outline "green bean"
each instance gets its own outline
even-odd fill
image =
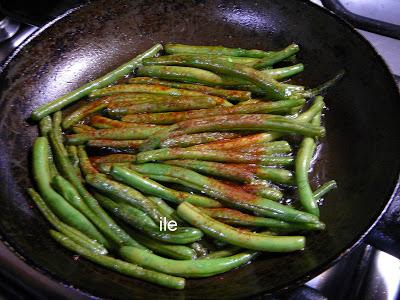
[[[219,84],[223,81],[218,75],[214,73],[209,71],[196,68],[189,67],[171,66],[143,66],[137,69],[137,75],[142,76],[146,76],[153,77],[170,80],[175,80],[184,82],[189,83],[208,83]]]
[[[195,84],[190,84],[171,81],[166,81],[148,77],[134,77],[129,79],[129,83],[150,84],[156,84],[176,88],[181,88],[201,92],[205,94],[217,96],[225,98],[229,100],[236,101],[245,101],[251,99],[251,93],[247,91],[233,90],[222,89],[211,87]],[[145,67],[141,67],[142,70],[151,67],[156,67],[154,66],[149,66]]]
[[[108,256],[98,255],[82,247],[74,242],[64,235],[52,230],[49,232],[53,239],[69,250],[78,254],[95,263],[119,273],[143,280],[166,287],[176,289],[183,289],[185,285],[185,279],[168,275],[161,273],[145,269],[136,265],[125,262]]]
[[[168,139],[163,141],[160,146],[163,148],[183,147],[187,147],[195,145],[208,143],[216,141],[228,140],[237,137],[241,135],[237,133],[223,132],[206,132],[204,133],[192,134],[188,135],[184,135],[173,138]]]
[[[218,240],[237,246],[248,249],[272,252],[290,252],[304,249],[305,243],[305,238],[301,236],[270,236],[249,232],[242,231],[213,219],[194,206],[186,202],[184,202],[178,206],[177,211],[179,216],[189,223],[196,227],[201,229],[205,234]]]
[[[197,258],[201,258],[207,255],[208,253],[208,248],[201,243],[205,241],[198,241],[200,242],[195,242],[190,245],[192,249],[196,252],[197,256]]]
[[[128,114],[145,113],[153,113],[166,112],[183,111],[197,109],[201,109],[212,108],[219,104],[223,102],[217,101],[209,96],[200,97],[198,96],[193,97],[191,96],[180,96],[182,97],[171,96],[171,99],[167,99],[161,102],[153,102],[133,104],[127,106],[111,107],[109,106],[107,110],[107,114],[111,116],[119,116]]]
[[[257,254],[254,252],[245,252],[228,257],[204,260],[187,260],[185,261],[168,259],[156,255],[143,252],[132,247],[124,247],[120,249],[120,255],[126,260],[133,263],[138,264],[146,268],[177,276],[192,277],[207,277],[226,272],[249,262]]]
[[[258,61],[253,67],[256,69],[261,69],[265,67],[271,66],[276,63],[293,55],[299,51],[299,46],[295,44],[292,44],[280,51],[275,52],[265,56]]]
[[[240,144],[238,146],[231,142],[235,140],[231,140],[224,143],[214,143],[219,145],[216,147],[213,143],[201,145],[195,145],[186,149],[193,150],[212,150],[219,151],[217,150],[227,151],[231,151],[229,150],[240,152],[249,152],[261,154],[285,153],[289,153],[293,150],[290,145],[287,141],[277,141],[258,143],[256,142],[250,145],[246,145],[246,147],[241,147]]]
[[[92,157],[90,159],[93,164],[97,166],[98,165],[102,163],[128,163],[135,162],[136,160],[136,155],[130,154],[110,154],[108,155]]]
[[[223,99],[219,97],[210,96],[200,92],[191,90],[183,89],[171,88],[160,85],[136,84],[119,84],[121,85],[116,85],[93,91],[88,97],[96,97],[109,96],[114,94],[127,93],[146,93],[163,95],[178,96],[195,96],[202,97],[206,96],[211,97],[215,97],[215,99]]]
[[[211,217],[219,221],[230,225],[239,226],[264,227],[274,229],[280,229],[284,230],[288,232],[304,230],[322,230],[325,228],[325,224],[321,223],[292,223],[269,218],[262,217],[258,217],[243,213],[237,210],[232,209],[228,208],[201,208],[201,211]]]
[[[293,99],[289,100],[285,100],[272,102],[262,102],[254,104],[244,105],[237,105],[230,107],[218,107],[206,109],[190,110],[179,112],[152,113],[128,115],[122,118],[125,121],[140,123],[165,124],[173,124],[178,122],[200,118],[215,116],[237,114],[269,113],[274,113],[289,109],[296,106],[303,105],[306,101],[303,99]]]
[[[299,73],[303,71],[304,69],[304,65],[300,63],[301,64],[298,64],[286,67],[271,69],[262,70],[262,72],[266,73],[267,74],[273,78],[277,80],[280,79],[284,79],[290,77]]]
[[[276,218],[280,220],[298,223],[319,223],[318,219],[316,216],[300,211],[265,198],[250,194],[237,187],[226,184],[213,178],[207,177],[193,171],[179,167],[161,164],[151,163],[137,165],[132,165],[131,168],[140,173],[167,176],[173,177],[181,179],[183,184],[189,182],[191,187],[205,194],[215,198],[231,206],[258,213],[264,216]]]
[[[96,129],[88,125],[84,124],[78,124],[72,127],[72,131],[75,133],[83,133],[93,131]]]
[[[185,134],[213,131],[236,130],[270,130],[280,133],[293,134],[297,134],[311,137],[324,136],[325,130],[323,127],[314,125],[296,120],[291,119],[280,116],[264,114],[238,114],[234,115],[223,115],[184,121],[175,124],[166,130],[161,130],[141,145],[140,149],[141,151],[150,150],[157,148],[163,140]]]
[[[283,85],[266,74],[262,72],[246,66],[244,65],[229,62],[218,59],[210,59],[206,57],[197,56],[196,58],[186,55],[182,55],[174,58],[160,57],[153,59],[147,59],[143,60],[143,65],[173,65],[195,67],[215,72],[234,76],[251,82],[264,91],[267,96],[274,100],[286,99],[290,97],[296,97],[296,93],[288,89]]]
[[[107,118],[103,116],[99,115],[94,115],[90,120],[90,125],[98,129],[122,128],[156,128],[163,129],[168,127],[166,126],[150,124],[140,124],[129,122],[124,122]]]
[[[63,123],[63,127],[67,129],[89,115],[104,109],[109,105],[113,103],[121,102],[138,103],[154,101],[162,100],[166,95],[162,95],[147,93],[118,93],[108,96],[102,97],[96,100],[90,102],[80,107],[76,110],[64,118]]]
[[[210,161],[241,163],[256,163],[266,165],[282,165],[287,166],[293,164],[293,157],[289,156],[271,156],[266,150],[266,154],[258,155],[260,154],[244,153],[229,151],[207,150],[192,150],[185,148],[165,148],[142,152],[137,154],[136,159],[136,163],[144,163],[148,162],[178,159],[194,159]]]
[[[179,227],[174,231],[163,231],[156,225],[152,221],[144,212],[131,206],[124,204],[118,204],[111,200],[104,197],[98,198],[104,206],[115,215],[123,220],[135,228],[145,233],[151,237],[160,241],[176,244],[187,244],[201,239],[203,235],[201,231],[195,228],[189,227]]]
[[[59,130],[54,131],[52,130],[49,135],[50,141],[58,164],[60,168],[60,172],[76,189],[86,204],[99,218],[99,219],[96,223],[108,239],[119,245],[141,246],[133,239],[115,223],[99,205],[97,201],[85,188],[81,180],[77,175],[76,172],[69,159],[63,144],[59,142],[60,139],[55,136],[61,134]],[[104,225],[98,225],[102,223]]]
[[[89,140],[86,144],[87,147],[100,148],[116,149],[129,150],[134,149],[138,149],[139,147],[143,142],[143,140],[117,140],[101,139],[98,139],[94,140]]]
[[[230,164],[214,162],[194,160],[169,160],[163,162],[165,163],[190,169],[201,173],[224,178],[231,180],[242,182],[253,182],[258,176],[259,178],[269,180],[276,183],[290,184],[293,180],[293,173],[287,170],[255,165],[237,164]]]
[[[300,147],[296,156],[295,167],[295,179],[298,189],[298,193],[300,202],[306,211],[315,215],[319,217],[319,210],[317,202],[314,199],[312,191],[309,182],[308,177],[308,173],[310,166],[311,160],[314,152],[315,146],[315,140],[310,137],[305,137],[300,145]],[[310,122],[315,125],[320,125],[320,113],[313,118],[314,119]]]
[[[135,238],[141,243],[151,250],[158,254],[173,258],[175,259],[188,260],[196,259],[196,252],[189,247],[181,245],[166,244],[162,242],[155,240],[137,232],[135,232]]]
[[[34,141],[33,152],[33,175],[38,187],[39,192],[46,202],[46,203],[57,216],[64,222],[89,236],[90,237],[98,241],[104,241],[104,238],[86,217],[72,206],[59,194],[50,186],[50,180],[48,157],[48,142],[46,137],[39,137]]]
[[[181,203],[182,201],[186,201],[191,203],[197,206],[208,207],[217,207],[221,206],[219,202],[202,196],[188,193],[184,192],[179,192],[169,188],[165,187],[158,183],[150,179],[145,178],[136,172],[135,171],[135,165],[130,167],[134,169],[129,169],[125,167],[113,166],[111,169],[110,174],[112,177],[129,185],[137,189],[138,189],[144,193],[157,196],[174,203]]]
[[[39,120],[48,115],[63,108],[64,107],[70,104],[91,93],[93,90],[107,86],[112,83],[119,79],[128,74],[138,66],[144,58],[153,56],[162,49],[162,45],[156,44],[151,48],[136,57],[128,62],[122,65],[116,69],[106,74],[101,77],[82,86],[48,103],[43,105],[36,109],[32,112],[31,117],[34,120]]]
[[[262,58],[272,53],[260,50],[249,50],[238,48],[230,48],[219,46],[195,46],[179,44],[166,44],[164,47],[165,52],[168,54],[192,54],[201,55],[205,54],[218,55],[223,55],[243,57],[247,57]]]
[[[153,135],[161,129],[158,128],[113,128],[109,129],[98,129],[93,131],[76,134],[66,135],[66,143],[73,145],[78,145],[83,144],[90,140],[99,139],[113,139],[117,140],[140,139],[144,139],[149,137]]]
[[[70,226],[62,222],[49,208],[46,204],[42,197],[33,189],[29,188],[27,191],[31,198],[35,203],[43,215],[52,226],[56,229],[62,233],[81,246],[86,248],[96,254],[104,255],[108,253],[107,249],[103,245],[92,239],[88,237],[81,232]]]
[[[88,174],[86,177],[86,182],[97,190],[109,196],[115,200],[120,203],[126,203],[131,205],[145,212],[157,223],[163,215],[159,211],[156,205],[145,197],[145,196],[138,191],[130,187],[115,181],[109,179],[102,174]]]
[[[335,180],[330,180],[322,185],[317,189],[313,192],[313,195],[314,201],[318,201],[319,200],[326,194],[333,189],[337,188],[337,184]]]
[[[205,54],[200,55],[211,59],[219,59],[230,62],[246,65],[251,67],[252,66],[259,61],[259,58],[247,57],[232,56],[226,55]],[[171,57],[178,57],[183,54],[186,55],[190,55],[194,57],[195,57],[199,54],[183,53],[179,53],[181,54],[171,54],[166,56]],[[179,81],[179,78],[175,80]]]

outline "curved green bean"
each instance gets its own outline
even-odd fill
[[[120,255],[126,260],[132,263],[141,265],[141,266],[171,275],[189,277],[207,277],[226,272],[247,263],[256,256],[256,252],[246,252],[223,258],[179,261],[165,258],[138,250],[132,247],[122,247],[120,250]]]
[[[202,230],[207,235],[224,242],[247,249],[272,252],[290,252],[304,249],[305,245],[305,238],[301,236],[270,236],[249,232],[242,231],[213,219],[194,206],[186,202],[179,204],[177,211],[178,215],[190,224]]]

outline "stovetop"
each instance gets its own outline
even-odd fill
[[[358,299],[391,300],[400,298],[400,260],[390,255],[376,249],[369,245],[362,243],[348,255],[326,271],[309,281],[302,287],[287,294],[277,296],[278,299]],[[396,0],[379,1],[375,0],[366,0],[360,1],[342,0],[343,5],[354,13],[376,19],[380,19],[400,25],[400,1]],[[357,30],[367,38],[385,60],[395,76],[400,79],[400,40],[361,30]],[[36,26],[23,24],[12,38],[0,43],[0,63],[30,35],[40,28]],[[20,299],[37,298],[31,295],[16,282],[1,276],[0,269],[0,299]],[[318,5],[322,5],[321,0],[310,0]]]

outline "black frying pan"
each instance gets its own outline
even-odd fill
[[[28,263],[52,279],[38,275],[32,282],[43,281],[42,287],[57,292],[52,285],[57,281],[76,287],[95,296],[121,298],[155,298],[172,297],[194,299],[251,297],[294,286],[319,273],[359,241],[381,214],[393,193],[399,170],[399,128],[397,118],[400,107],[398,90],[386,66],[370,45],[348,25],[333,15],[314,5],[304,1],[181,1],[105,1],[95,2],[72,12],[48,26],[21,48],[6,64],[1,75],[0,149],[0,224],[3,237]],[[347,72],[345,79],[327,94],[326,101],[329,108],[325,119],[327,132],[315,170],[321,182],[335,177],[340,188],[328,196],[321,210],[321,218],[327,225],[327,230],[308,236],[306,251],[286,254],[266,254],[249,265],[219,276],[205,279],[189,280],[185,291],[172,291],[108,271],[83,259],[74,260],[71,253],[63,249],[50,239],[47,233],[48,225],[25,194],[25,189],[32,185],[29,169],[29,151],[38,128],[25,122],[32,109],[112,69],[157,42],[171,42],[193,44],[212,44],[247,48],[278,49],[292,42],[298,43],[302,50],[298,56],[307,69],[298,81],[312,87],[326,80],[343,67]],[[25,277],[24,268],[20,275]]]

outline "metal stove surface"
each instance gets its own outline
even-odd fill
[[[276,297],[278,299],[358,299],[391,300],[400,299],[400,260],[392,256],[365,244],[361,244],[355,250],[329,269],[306,283],[304,287],[289,293],[283,294]],[[378,1],[372,0],[355,1],[342,1],[347,8],[359,14],[364,14],[376,18],[383,18],[400,25],[400,0]],[[361,30],[358,31],[367,38],[385,60],[395,75],[400,76],[400,40],[390,38]],[[39,27],[28,25],[21,25],[18,31],[12,38],[0,43],[0,63],[5,58]],[[0,276],[0,299],[37,299],[25,290],[20,289],[20,284]],[[322,6],[321,0],[310,0],[315,3]],[[382,2],[378,6],[376,2]]]

